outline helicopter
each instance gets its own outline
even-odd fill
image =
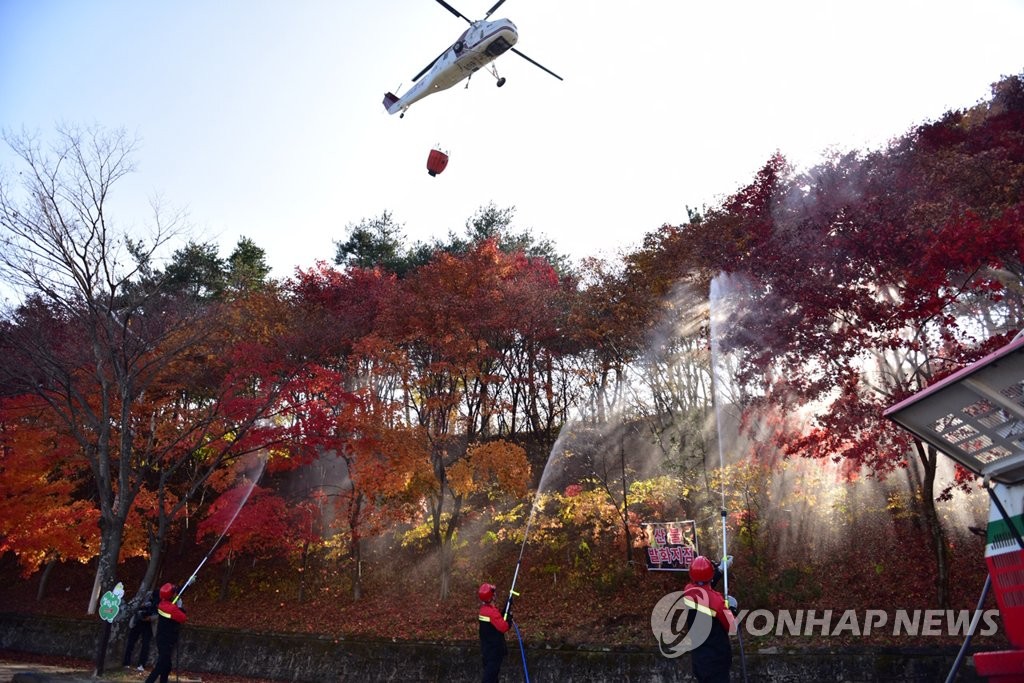
[[[449,88],[464,79],[469,79],[478,69],[489,65],[499,88],[505,84],[505,78],[499,76],[492,62],[507,51],[513,52],[559,80],[565,80],[558,75],[513,47],[518,40],[518,32],[515,25],[508,19],[489,21],[489,17],[506,1],[499,0],[488,10],[483,19],[475,21],[469,19],[444,0],[435,0],[454,15],[466,21],[471,25],[459,38],[412,78],[414,84],[401,98],[388,91],[382,103],[390,115],[399,112],[402,119],[411,105],[429,95]]]

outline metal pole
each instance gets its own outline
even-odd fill
[[[725,507],[724,478],[724,468],[723,471],[723,485],[721,518],[722,526],[722,556],[721,565],[723,568],[723,594],[729,596],[728,583],[728,572],[727,533],[726,529],[727,515],[727,511]]]

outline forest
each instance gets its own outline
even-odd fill
[[[725,523],[731,592],[745,609],[972,609],[986,575],[983,537],[989,500],[972,475],[882,416],[883,410],[1009,342],[1024,326],[1024,74],[1002,77],[986,100],[915,127],[880,149],[831,152],[813,169],[792,168],[781,151],[720,204],[689,210],[689,222],[646,231],[638,247],[615,258],[572,262],[551,243],[515,226],[515,210],[487,204],[444,239],[410,245],[389,212],[350,225],[335,254],[284,279],[271,279],[264,250],[246,237],[224,258],[214,244],[184,239],[183,217],[155,212],[145,237],[113,209],[117,188],[136,162],[136,143],[122,131],[64,126],[50,139],[6,135],[22,166],[0,180],[0,269],[6,302],[0,322],[0,597],[5,610],[95,617],[98,597],[121,581],[131,601],[165,581],[183,585],[191,623],[255,630],[423,640],[475,639],[476,585],[492,581],[504,597],[519,566],[516,619],[531,642],[650,645],[650,611],[661,596],[684,585],[685,574],[647,570],[644,523],[693,519],[701,552],[720,558]]]

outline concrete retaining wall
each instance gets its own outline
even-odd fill
[[[303,683],[371,683],[379,681],[475,683],[480,677],[479,651],[476,643],[444,644],[337,640],[322,637],[281,634],[262,634],[185,625],[183,630],[178,664],[181,669],[199,672],[225,673]],[[747,678],[750,683],[818,683],[822,681],[916,683],[944,681],[956,654],[956,648],[881,648],[867,649],[776,651],[747,654]],[[655,650],[618,651],[584,647],[567,649],[528,648],[526,654],[531,681],[566,683],[661,683],[691,681],[689,657],[666,659]],[[100,621],[0,613],[0,649],[93,659],[104,624]],[[502,677],[503,682],[522,681],[522,661],[516,640],[512,638]],[[108,646],[107,667],[119,667],[124,644],[119,640]],[[963,682],[978,681],[968,657],[957,680]],[[741,681],[738,650],[734,654],[733,681]]]

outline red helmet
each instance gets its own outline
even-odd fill
[[[496,588],[494,585],[487,583],[482,583],[478,589],[478,596],[481,601],[486,603],[491,601],[494,597]]]
[[[704,556],[697,556],[692,562],[689,568],[689,574],[692,581],[701,583],[705,583],[711,581],[714,575],[714,567],[710,560]]]
[[[160,593],[159,593],[161,600],[169,601],[172,597],[175,589],[174,585],[170,583],[165,583],[160,589]]]

